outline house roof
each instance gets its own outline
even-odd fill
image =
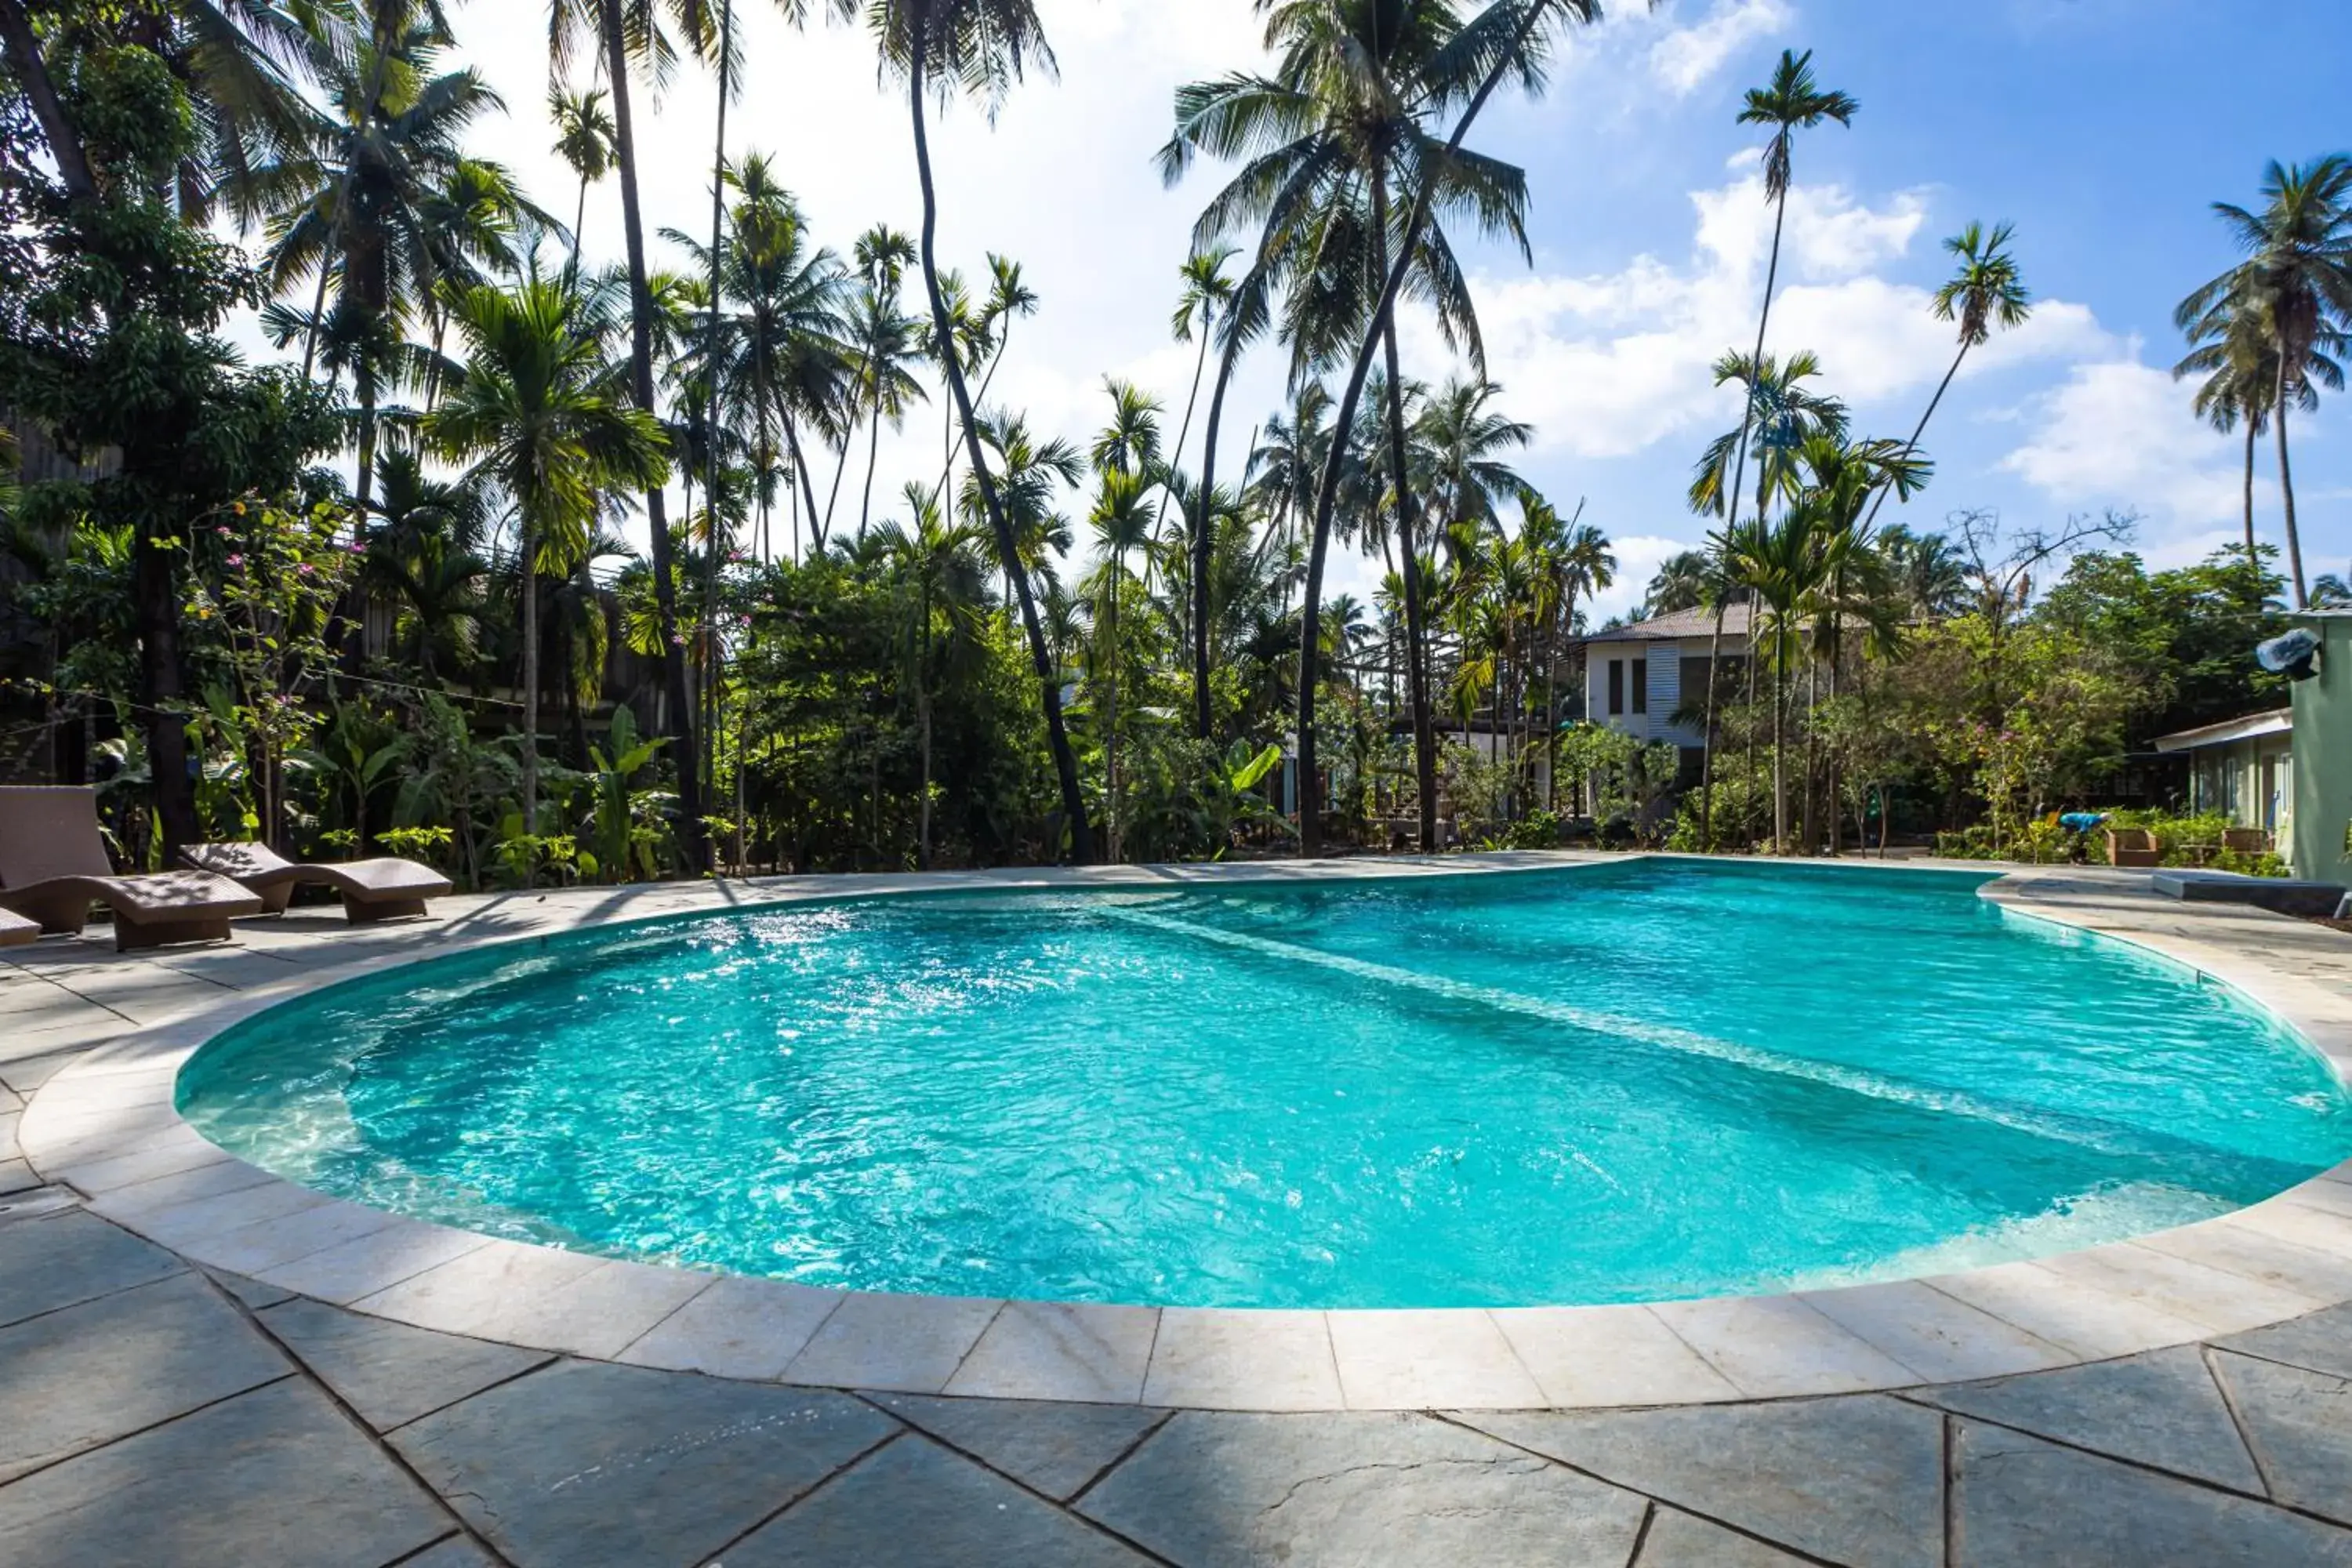
[[[1667,641],[1712,637],[1716,628],[1715,612],[1711,608],[1695,607],[1670,613],[1643,621],[1592,634],[1584,640],[1589,644],[1628,642]],[[1722,627],[1725,637],[1745,639],[1749,630],[1749,605],[1742,601],[1725,606]]]
[[[2292,709],[2282,709],[2233,719],[2157,738],[2153,743],[2157,752],[2167,753],[2194,751],[2270,735],[2292,732],[2294,724]]]

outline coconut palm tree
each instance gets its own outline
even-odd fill
[[[1534,436],[1533,427],[1494,410],[1490,405],[1504,390],[1496,383],[1475,376],[1452,379],[1436,395],[1426,400],[1412,431],[1414,448],[1424,457],[1422,469],[1440,526],[1468,521],[1496,526],[1498,500],[1525,493],[1526,482],[1499,455],[1508,450],[1526,447]]]
[[[885,225],[877,225],[859,237],[854,250],[856,270],[862,282],[850,311],[849,336],[859,347],[859,363],[849,410],[851,428],[861,415],[869,422],[869,458],[858,525],[862,534],[869,525],[880,428],[887,418],[894,431],[901,429],[910,405],[929,395],[908,367],[919,358],[925,323],[900,311],[899,303],[905,269],[917,261],[912,239]],[[849,448],[845,437],[823,522],[814,528],[820,547],[830,528]]]
[[[593,39],[601,58],[612,104],[615,170],[619,176],[630,312],[630,390],[640,410],[659,420],[654,343],[656,304],[647,264],[632,91],[632,69],[646,68],[658,84],[674,67],[676,48],[660,25],[659,10],[667,8],[698,58],[709,58],[718,45],[705,0],[551,0],[549,8],[551,66],[559,79],[583,38]],[[695,871],[708,868],[709,855],[696,739],[695,719],[677,605],[677,586],[666,493],[657,483],[645,492],[660,653],[667,700],[666,717],[679,765],[679,837],[686,864]]]
[[[543,573],[563,576],[588,545],[606,488],[661,486],[668,468],[661,431],[648,412],[628,406],[592,334],[583,330],[577,294],[553,283],[533,279],[510,291],[482,284],[451,300],[451,314],[469,351],[466,375],[425,425],[427,443],[438,456],[469,465],[468,478],[504,494],[516,516],[522,581],[524,738],[522,759],[524,832],[538,832],[539,643],[537,576]],[[681,779],[694,772],[691,762],[681,767]]]
[[[1271,76],[1234,76],[1179,89],[1177,132],[1160,153],[1163,176],[1173,183],[1199,153],[1244,159],[1243,167],[1195,225],[1196,246],[1249,228],[1259,232],[1257,273],[1272,273],[1283,287],[1282,333],[1293,347],[1293,382],[1341,353],[1372,319],[1397,239],[1395,206],[1408,197],[1516,241],[1524,249],[1525,176],[1514,166],[1439,144],[1430,127],[1437,112],[1465,97],[1483,61],[1458,47],[1467,32],[1449,0],[1313,0],[1272,10],[1265,40],[1278,59]],[[1433,307],[1442,331],[1483,371],[1484,353],[1469,296],[1443,230],[1420,224],[1401,258]],[[1418,553],[1402,374],[1391,322],[1374,333],[1387,360],[1387,457],[1398,546],[1408,559]],[[1409,679],[1423,805],[1423,847],[1435,847],[1435,745],[1428,699],[1417,574],[1405,574]],[[1311,555],[1300,658],[1310,674],[1317,657],[1325,518],[1318,518],[1318,548]],[[1301,676],[1301,742],[1311,725],[1315,681]],[[1356,396],[1349,397],[1341,427],[1353,427]]]
[[[1811,51],[1800,56],[1785,49],[1768,86],[1748,91],[1737,122],[1767,126],[1773,132],[1762,155],[1765,195],[1775,206],[1775,221],[1757,342],[1749,363],[1763,363],[1793,173],[1792,146],[1796,131],[1814,129],[1829,119],[1848,127],[1860,106],[1845,93],[1821,89],[1811,71]],[[1749,427],[1758,417],[1757,385],[1752,383],[1740,434],[1739,455],[1734,468],[1727,527],[1735,526],[1747,456]]]
[[[1705,602],[1712,567],[1708,552],[1696,550],[1678,552],[1662,563],[1645,590],[1643,612],[1645,616],[1652,617],[1698,607]]]
[[[1990,341],[1996,327],[2010,331],[2025,323],[2032,314],[2032,300],[2010,247],[2014,236],[2013,226],[2002,222],[1988,231],[1981,223],[1972,221],[1958,235],[1944,241],[1944,248],[1960,260],[1958,269],[1937,291],[1931,306],[1937,320],[1958,324],[1958,351],[1910,439],[1906,455],[1916,451],[1918,442],[1969,353]],[[1881,487],[1867,523],[1873,523],[1893,487]]]
[[[916,697],[921,786],[919,796],[918,868],[929,870],[931,861],[931,784],[933,773],[932,689],[944,674],[973,665],[984,657],[988,607],[984,536],[977,530],[946,523],[932,494],[925,487],[911,483],[905,491],[914,526],[887,521],[875,530],[911,616],[907,655]]]
[[[377,436],[376,403],[386,362],[382,354],[349,355],[352,343],[394,343],[445,280],[472,281],[451,264],[464,258],[445,231],[436,234],[431,209],[467,163],[461,142],[475,121],[504,105],[477,70],[435,68],[454,40],[437,16],[405,0],[377,0],[363,28],[315,40],[312,63],[328,105],[331,129],[250,176],[279,204],[267,225],[266,267],[273,290],[281,293],[315,269],[317,277],[304,333],[306,379],[331,322],[343,334],[357,397],[357,501],[363,512],[370,505]],[[495,186],[507,184],[503,174],[486,164],[477,174]],[[519,194],[509,192],[508,205],[524,205]]]
[[[1116,863],[1122,853],[1119,671],[1124,654],[1119,622],[1120,601],[1128,590],[1127,561],[1130,554],[1149,549],[1158,521],[1145,501],[1152,488],[1151,479],[1141,467],[1125,468],[1098,461],[1098,489],[1087,523],[1102,562],[1091,590],[1101,634],[1096,663],[1103,677],[1106,700],[1102,728],[1106,754],[1106,853]]]
[[[551,84],[547,109],[558,132],[552,151],[578,177],[578,190],[566,271],[573,279],[579,276],[586,201],[590,186],[609,176],[617,159],[617,133],[605,93],[600,87],[575,93],[561,83]]]
[[[2259,214],[2227,202],[2213,205],[2247,258],[2237,267],[2191,293],[2176,310],[2176,323],[2199,345],[2226,342],[2233,331],[2259,331],[2275,354],[2270,411],[2276,440],[2290,575],[2296,609],[2307,605],[2290,452],[2287,411],[2315,396],[2317,386],[2339,391],[2344,384],[2341,361],[2352,340],[2352,156],[2333,153],[2303,165],[2269,164],[2261,189],[2266,204]]]
[[[924,213],[919,247],[937,340],[944,346],[953,340],[935,254],[939,205],[929,152],[927,99],[959,94],[977,98],[991,117],[1010,89],[1033,67],[1051,73],[1055,62],[1033,0],[872,0],[866,15],[885,68],[905,79]],[[956,416],[961,420],[973,482],[1014,594],[1041,696],[1074,861],[1091,861],[1093,847],[1076,765],[1062,711],[1059,681],[1044,637],[1019,540],[982,457],[980,425],[959,357],[949,351],[940,359]],[[836,8],[847,12],[847,0],[836,0]]]
[[[1462,105],[1452,132],[1442,146],[1423,142],[1420,163],[1433,177],[1450,174],[1468,167],[1463,145],[1488,100],[1505,80],[1515,77],[1532,89],[1541,83],[1549,28],[1559,24],[1591,23],[1600,16],[1599,0],[1517,0],[1488,6],[1454,36],[1426,66],[1425,113],[1434,116]],[[1385,278],[1367,301],[1369,309],[1334,424],[1342,430],[1350,429],[1374,359],[1388,345],[1395,306],[1410,276],[1429,254],[1429,226],[1439,203],[1455,187],[1449,178],[1424,177],[1405,185],[1412,197],[1386,257]],[[1313,710],[1318,682],[1313,679],[1322,569],[1334,511],[1339,498],[1347,443],[1334,443],[1318,482],[1307,567],[1306,616],[1301,634],[1300,763],[1304,777],[1315,774]],[[1302,848],[1310,853],[1320,847],[1320,821],[1309,811],[1302,821]],[[1491,206],[1478,216],[1488,221],[1501,215]],[[1417,575],[1409,572],[1404,579],[1410,592]],[[1389,225],[1377,222],[1373,231],[1386,235]],[[1262,244],[1261,263],[1272,253]],[[1400,382],[1392,365],[1389,382]],[[1342,332],[1328,340],[1336,347]]]

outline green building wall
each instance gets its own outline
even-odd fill
[[[2293,816],[2291,865],[2295,877],[2318,882],[2352,883],[2352,866],[2346,858],[2347,830],[2352,830],[2352,613],[2318,613],[2295,616],[2295,622],[2315,631],[2324,639],[2318,675],[2292,688],[2294,717]]]

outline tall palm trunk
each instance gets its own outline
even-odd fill
[[[1902,457],[1906,462],[1915,455],[1920,439],[1965,360],[1972,345],[1963,339],[1961,347],[1903,450]],[[1881,487],[1863,528],[1864,534],[1867,534],[1888,494],[1895,487],[1891,482]]]
[[[1396,513],[1396,536],[1403,562],[1404,605],[1407,632],[1408,697],[1412,715],[1417,788],[1420,794],[1418,840],[1422,854],[1435,854],[1437,824],[1435,737],[1428,698],[1423,605],[1408,460],[1400,354],[1392,314],[1382,337],[1388,390],[1387,428]],[[1389,202],[1385,177],[1376,171],[1373,182],[1374,222],[1374,267],[1386,274]]]
[[[538,771],[541,668],[540,626],[536,531],[527,510],[520,518],[519,584],[521,596],[523,731],[521,766],[523,830],[526,837],[538,835]]]
[[[1310,539],[1301,629],[1297,723],[1300,777],[1310,787],[1317,772],[1316,711],[1321,590],[1348,441],[1372,361],[1390,331],[1396,304],[1431,213],[1436,187],[1433,179],[1423,178],[1390,261],[1385,282],[1358,350],[1342,398],[1335,410],[1334,437],[1319,479]],[[1551,10],[1549,5],[1529,4],[1508,47],[1497,51],[1488,72],[1461,114],[1440,157],[1448,161],[1457,153],[1485,107]],[[1310,856],[1323,845],[1319,808],[1308,809],[1302,791],[1301,851]]]
[[[1213,718],[1210,676],[1212,631],[1209,582],[1213,568],[1213,537],[1208,527],[1195,527],[1191,543],[1191,632],[1195,737],[1204,742],[1212,739]],[[1232,331],[1221,357],[1220,372],[1212,395],[1204,428],[1204,446],[1200,489],[1205,509],[1214,491],[1215,466],[1224,403],[1242,346],[1242,334]]]
[[[1109,589],[1107,707],[1105,733],[1106,750],[1106,840],[1108,858],[1116,865],[1121,858],[1120,785],[1118,736],[1119,722],[1118,636],[1118,623],[1120,578],[1123,572],[1123,552],[1114,552]]]
[[[951,349],[942,358],[956,416],[962,421],[968,458],[1007,574],[1013,584],[1040,692],[1064,812],[1069,826],[1072,859],[1082,866],[1093,860],[1093,849],[1077,770],[1064,719],[1057,677],[1046,647],[1033,593],[1015,537],[981,451],[977,424],[961,368]],[[919,254],[935,330],[942,344],[950,344],[950,325],[935,258],[938,205],[929,146],[924,100],[928,45],[923,11],[916,9],[909,65],[909,100],[923,214]]]
[[[2288,400],[2290,386],[2287,366],[2288,356],[2282,353],[2274,402],[2274,424],[2284,508],[2284,526],[2289,558],[2290,577],[2295,610],[2301,611],[2308,607],[2308,598],[2301,551],[2288,437]]]
[[[2244,546],[2249,573],[2258,573],[2260,564],[2255,531],[2254,518],[2258,423],[2252,409],[2247,409],[2242,487],[2242,502]]]
[[[1714,765],[1720,655],[1728,595],[1717,594],[1707,664],[1707,682],[1702,744],[1701,852],[1713,854],[1715,843],[1712,817],[1714,802]]]
[[[859,529],[860,538],[864,536],[869,525],[872,496],[878,459],[879,411],[877,407],[873,413],[869,433],[869,462],[862,496]]]
[[[685,650],[677,630],[677,595],[665,490],[657,484],[647,487],[646,501],[658,628],[667,698],[668,725],[679,761],[679,830],[686,865],[697,874],[708,871],[709,857],[692,705],[686,673]],[[649,414],[659,417],[653,372],[652,300],[648,284],[628,69],[623,0],[600,0],[606,68],[612,88],[632,307],[632,374],[635,401]]]
[[[358,516],[357,527],[364,531],[368,512],[372,510],[375,457],[378,438],[377,389],[372,374],[359,377],[360,413],[355,496],[355,506]]]
[[[722,674],[722,650],[719,639],[717,590],[719,573],[719,522],[716,504],[720,457],[720,380],[718,370],[721,318],[727,118],[730,95],[730,63],[731,58],[733,0],[726,0],[722,9],[713,167],[709,291],[706,372],[709,383],[706,437],[708,445],[705,491],[707,563],[704,605],[711,709],[704,734],[709,754],[703,761],[715,793],[718,774],[719,727],[718,689]]]
[[[1742,490],[1750,436],[1755,424],[1757,394],[1762,376],[1763,356],[1777,282],[1777,274],[1785,223],[1787,193],[1784,187],[1777,205],[1775,226],[1768,268],[1768,279],[1754,352],[1749,365],[1746,403],[1733,480],[1727,500],[1727,533],[1737,523],[1737,510]]]
[[[1774,669],[1772,684],[1772,748],[1771,769],[1773,797],[1774,855],[1784,856],[1788,853],[1787,805],[1785,791],[1784,757],[1785,718],[1788,705],[1788,684],[1785,662],[1786,626],[1776,611],[1774,628]]]

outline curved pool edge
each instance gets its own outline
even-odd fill
[[[174,1109],[179,1068],[223,1029],[301,994],[477,947],[765,905],[909,892],[1177,886],[1207,881],[1352,879],[1625,864],[1628,856],[1504,855],[1423,863],[1391,860],[800,879],[740,884],[462,900],[457,917],[352,937],[348,958],[329,961],[89,1052],[29,1097],[18,1132],[25,1157],[46,1180],[75,1189],[93,1211],[203,1266],[414,1327],[593,1359],[742,1379],[904,1393],[1242,1410],[1558,1409],[1679,1405],[1864,1392],[2057,1369],[2252,1330],[2352,1300],[2352,1162],[2252,1207],[2197,1225],[2029,1262],[1855,1287],[1634,1306],[1327,1311],[1129,1307],[848,1292],[593,1256],[474,1235],[326,1196],[246,1163],[204,1139]],[[2286,1025],[2352,1086],[2352,1000],[2290,969],[2277,944],[2300,923],[2252,911],[2158,901],[2141,876],[2018,869],[1979,889],[2007,910],[2128,942],[2228,986]],[[1871,862],[1871,868],[1990,872],[1985,866]]]

